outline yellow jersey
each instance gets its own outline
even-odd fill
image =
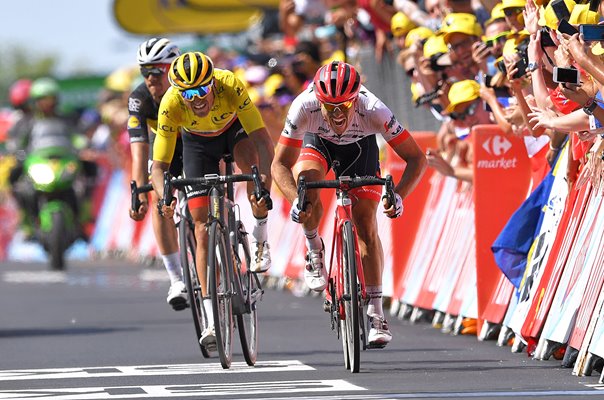
[[[208,115],[201,117],[195,115],[185,102],[177,88],[170,87],[163,97],[158,112],[157,132],[153,149],[153,159],[159,161],[170,163],[172,159],[179,130],[184,135],[189,134],[201,137],[213,137],[221,135],[238,119],[245,130],[248,134],[265,126],[261,116],[258,110],[251,100],[245,86],[232,72],[227,70],[215,69],[213,87],[214,103]]]

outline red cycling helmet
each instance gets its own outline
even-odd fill
[[[32,81],[27,79],[19,79],[12,84],[9,90],[9,99],[11,104],[15,107],[21,107],[29,100]]]
[[[361,87],[360,75],[353,66],[347,63],[338,61],[325,65],[318,70],[314,78],[315,95],[321,103],[328,103],[337,104],[356,99]]]

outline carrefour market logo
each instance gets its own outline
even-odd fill
[[[496,135],[486,139],[482,145],[482,148],[490,155],[494,157],[482,160],[478,160],[477,164],[477,168],[490,169],[505,169],[516,168],[518,159],[515,157],[509,158],[505,158],[505,154],[512,148],[512,144],[508,139],[503,136]]]
[[[483,144],[482,147],[490,154],[496,156],[500,156],[506,153],[512,147],[512,143],[504,137],[499,135],[488,138]]]

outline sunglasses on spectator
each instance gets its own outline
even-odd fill
[[[166,73],[168,66],[160,65],[154,64],[156,65],[145,65],[140,67],[140,71],[141,75],[145,78],[147,78],[150,76],[161,76],[165,73]]]
[[[473,42],[473,38],[468,37],[470,38],[468,38],[457,43],[449,43],[447,46],[449,50],[454,51],[464,47],[470,47],[474,41]]]
[[[189,101],[193,101],[195,97],[202,99],[208,96],[212,89],[213,79],[208,85],[202,86],[181,91],[181,95],[185,100]]]
[[[475,112],[478,105],[478,101],[477,103],[476,101],[468,107],[465,111],[461,112],[451,112],[449,115],[450,118],[455,121],[464,121],[468,116],[472,116]]]
[[[503,10],[506,17],[510,17],[516,15],[520,13],[525,9],[520,7],[519,7],[516,7],[512,8],[507,8]]]
[[[484,42],[487,46],[491,47],[497,43],[505,43],[509,34],[510,33],[506,31],[499,34],[493,37],[485,39]]]
[[[343,112],[350,109],[353,105],[354,104],[354,100],[350,100],[345,102],[336,104],[328,103],[322,103],[322,105],[327,112],[331,113],[335,113],[336,110]]]
[[[411,76],[412,78],[415,71],[415,68],[411,68],[405,71],[405,72],[407,76],[411,78]]]

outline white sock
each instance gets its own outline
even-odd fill
[[[207,318],[208,326],[212,326],[214,325],[213,314],[212,306],[212,302],[210,298],[204,298],[203,301],[203,305],[205,313]]]
[[[367,310],[367,316],[379,316],[383,317],[384,316],[382,304],[382,288],[381,284],[376,286],[367,286],[366,290],[369,297],[369,302]]]
[[[170,278],[171,283],[173,284],[178,281],[182,281],[183,280],[181,264],[180,259],[180,254],[177,252],[171,254],[165,255],[161,255],[162,260]]]
[[[311,230],[313,231],[308,231],[304,228],[304,234],[306,238],[306,244],[308,249],[311,250],[321,250],[322,248],[322,242],[317,229]]]
[[[253,228],[252,235],[257,242],[261,243],[267,241],[267,225],[268,215],[267,217],[261,218],[255,218],[255,224]]]

